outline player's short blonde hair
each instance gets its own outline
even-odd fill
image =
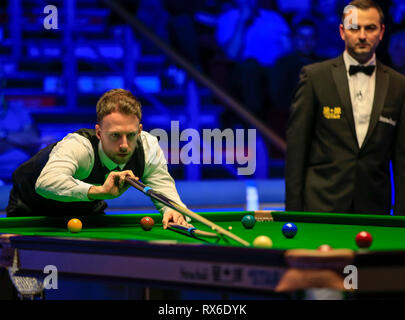
[[[100,124],[104,117],[113,112],[118,112],[129,115],[133,115],[137,116],[140,122],[142,115],[141,104],[130,91],[123,89],[113,89],[104,93],[102,97],[98,100],[96,108],[97,116],[97,122]]]

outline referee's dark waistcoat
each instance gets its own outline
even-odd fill
[[[13,174],[13,187],[10,193],[9,202],[6,211],[8,216],[73,216],[103,214],[107,206],[106,202],[101,200],[89,201],[65,202],[44,198],[35,191],[35,184],[43,168],[46,164],[53,147],[58,143],[54,143],[41,150],[30,159],[19,166]],[[102,185],[110,171],[109,169],[102,164],[98,152],[98,148],[99,140],[96,136],[94,129],[81,129],[75,132],[89,139],[94,151],[94,165],[88,177],[82,180],[87,183],[97,185]],[[134,153],[123,169],[124,170],[132,170],[136,176],[142,178],[145,165],[145,158],[143,146],[141,141],[138,137]]]

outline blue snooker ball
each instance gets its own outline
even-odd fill
[[[243,225],[246,229],[252,229],[256,222],[256,218],[255,220],[254,216],[248,214],[248,215],[243,216],[242,220],[241,221]]]
[[[297,231],[297,228],[295,224],[293,223],[285,223],[282,228],[282,232],[285,237],[288,238],[292,238],[296,235]]]

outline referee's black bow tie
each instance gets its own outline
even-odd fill
[[[369,76],[374,72],[375,68],[375,66],[373,65],[367,66],[355,65],[351,65],[349,69],[349,72],[350,76],[351,76],[359,72],[362,72]]]

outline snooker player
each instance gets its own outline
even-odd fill
[[[169,174],[165,157],[156,137],[142,130],[141,119],[142,115],[140,102],[129,91],[121,89],[114,89],[105,93],[97,102],[97,122],[95,129],[81,129],[68,135],[62,140],[41,150],[29,160],[21,165],[13,174],[13,185],[6,210],[8,217],[25,216],[80,216],[103,214],[107,206],[104,200],[119,197],[130,187],[125,181],[126,176],[141,180],[156,191],[161,193],[178,204],[184,206],[177,192],[173,178]],[[182,214],[153,200],[156,207],[163,216],[163,227],[166,229],[169,222],[191,227]]]

